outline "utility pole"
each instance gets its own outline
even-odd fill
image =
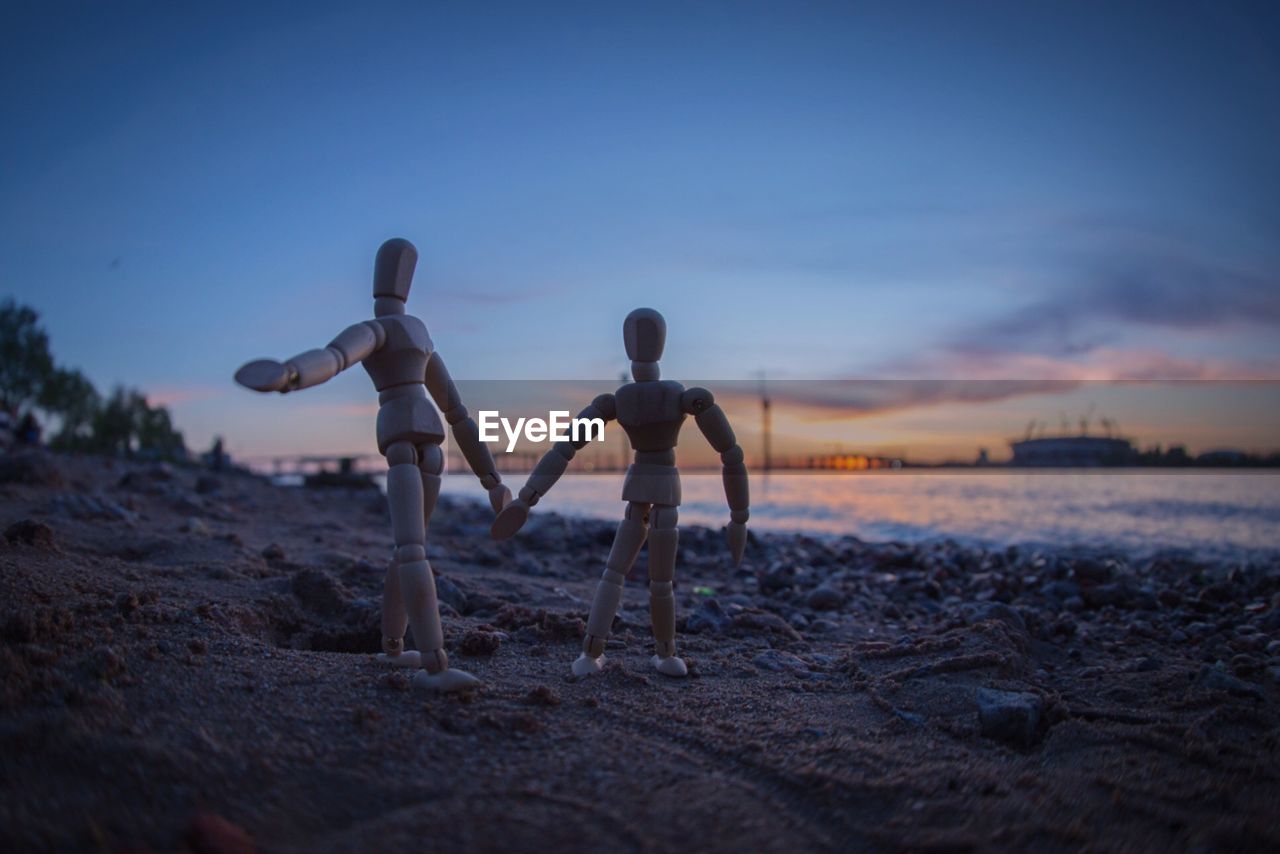
[[[762,370],[760,377],[760,390],[762,410],[762,447],[763,453],[762,470],[767,473],[772,469],[771,443],[772,437],[771,410],[771,401],[767,393],[765,374]]]

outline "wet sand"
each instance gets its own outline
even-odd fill
[[[445,500],[432,521],[427,552],[438,574],[451,660],[485,680],[480,691],[458,696],[423,694],[377,663],[379,598],[391,539],[379,493],[283,489],[246,475],[43,455],[0,461],[0,667],[2,671],[0,845],[5,850],[664,850],[1223,850],[1279,847],[1280,567],[1203,564],[1173,555],[1133,564],[1119,555],[975,550],[948,543],[924,547],[778,535],[753,536],[742,568],[730,568],[719,531],[683,528],[677,574],[680,644],[692,677],[673,681],[651,670],[644,553],[630,578],[603,675],[576,683],[568,675],[614,526],[538,512],[516,540],[495,544],[486,535],[491,514],[477,502]]]

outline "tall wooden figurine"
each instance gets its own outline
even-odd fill
[[[445,415],[463,455],[487,492],[495,513],[510,501],[510,491],[502,484],[488,448],[479,440],[476,424],[467,411],[439,353],[435,351],[424,322],[405,311],[417,258],[415,247],[404,239],[392,239],[381,245],[376,257],[373,288],[375,318],[350,326],[324,348],[307,351],[282,363],[268,359],[249,362],[234,375],[237,382],[255,391],[284,393],[319,385],[355,363],[362,363],[379,393],[377,443],[388,464],[387,493],[396,547],[385,578],[382,615],[383,655],[379,658],[393,665],[420,668],[413,681],[421,687],[445,691],[461,690],[479,682],[472,674],[448,668],[433,573],[425,552],[426,527],[439,495],[445,432],[427,392]],[[411,625],[418,650],[404,650],[405,626]]]
[[[578,417],[619,421],[635,453],[623,484],[622,499],[629,502],[617,532],[591,607],[582,653],[571,667],[577,677],[601,672],[605,644],[621,599],[625,577],[647,537],[649,545],[649,582],[651,621],[657,650],[652,662],[660,673],[678,678],[687,675],[686,664],[676,655],[673,581],[678,539],[677,514],[681,493],[674,451],[684,419],[691,414],[713,448],[721,454],[724,489],[731,516],[725,533],[733,561],[739,564],[745,547],[749,504],[748,482],[743,453],[724,414],[706,388],[686,389],[674,381],[661,381],[658,363],[664,348],[666,329],[664,318],[654,309],[642,308],[629,313],[623,324],[624,342],[634,381],[595,399]],[[492,535],[500,540],[514,535],[528,519],[530,509],[551,489],[586,439],[557,443],[540,460],[516,500],[506,506],[493,522]]]

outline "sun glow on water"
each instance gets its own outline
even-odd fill
[[[752,476],[752,515],[748,526],[757,530],[804,532],[822,535],[853,535],[869,541],[899,540],[913,542],[950,538],[993,545],[1024,544],[1117,548],[1142,555],[1158,549],[1182,549],[1204,557],[1237,558],[1280,552],[1280,473],[1107,471],[885,471],[856,475],[781,473]],[[609,519],[622,517],[620,474],[567,474],[534,510]],[[718,527],[727,521],[722,486],[717,474],[682,474],[681,523]],[[482,497],[473,477],[447,475],[443,491],[451,495]]]

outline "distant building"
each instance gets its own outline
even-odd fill
[[[1135,462],[1136,452],[1128,439],[1094,436],[1078,435],[1028,439],[1009,443],[1013,454],[1011,465],[1033,467],[1088,467],[1125,465]]]
[[[1244,465],[1249,462],[1249,455],[1244,452],[1236,450],[1213,450],[1201,454],[1195,458],[1196,464],[1210,466],[1237,466]]]

